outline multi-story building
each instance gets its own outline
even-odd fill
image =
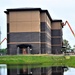
[[[62,20],[53,20],[50,15],[48,11],[49,10],[43,10],[40,8],[21,8],[17,9],[8,9],[4,12],[7,14],[7,46],[8,54],[44,54],[48,53],[59,54],[61,53],[62,43]]]

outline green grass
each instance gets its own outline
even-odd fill
[[[54,66],[52,65],[58,66],[63,65],[75,67],[75,56],[70,56],[70,59],[69,57],[59,56],[55,55],[57,56],[49,55],[8,55],[6,56],[0,56],[0,64],[39,64],[46,65],[50,65]],[[68,58],[68,59],[67,60],[67,58]]]
[[[65,59],[64,63],[65,61],[65,65],[73,67],[75,67],[75,56],[70,56],[70,59]]]
[[[50,62],[51,57],[47,56],[42,56],[28,55],[17,55],[19,56],[15,55],[12,55],[8,56],[0,56],[0,64],[3,64],[1,63],[6,64],[4,63],[9,64],[35,64],[48,63]]]

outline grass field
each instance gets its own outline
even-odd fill
[[[52,65],[56,65],[54,66],[60,65],[73,66],[74,68],[75,64],[75,56],[65,56],[51,55],[8,55],[4,56],[0,56],[0,64],[39,64],[48,65],[46,64]]]

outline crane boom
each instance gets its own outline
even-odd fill
[[[0,43],[0,45],[6,40],[8,39],[6,38],[4,38]]]
[[[65,26],[67,24],[69,27],[71,31],[75,38],[75,34],[68,21],[67,21],[62,25]]]

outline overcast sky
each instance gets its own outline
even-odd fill
[[[6,9],[11,8],[22,8],[26,7],[24,8],[29,7],[34,7],[34,8],[38,7],[43,9],[47,9],[48,10],[50,14],[53,19],[62,19],[64,23],[67,19],[68,20],[70,24],[74,31],[75,33],[75,0],[0,0],[0,20],[1,34],[1,40],[5,38],[6,36],[6,14],[4,12]],[[75,38],[72,34],[68,26],[66,25],[63,29],[63,38],[68,40],[71,46],[75,45]],[[6,48],[6,40],[3,44],[2,42],[1,48]]]

